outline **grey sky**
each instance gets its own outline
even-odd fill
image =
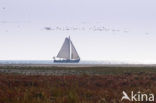
[[[6,59],[50,59],[57,54],[62,44],[65,37],[71,35],[78,51],[82,59],[97,60],[118,60],[122,61],[127,60],[131,61],[152,62],[156,62],[156,56],[155,54],[156,50],[155,46],[156,42],[156,29],[155,31],[156,23],[156,0],[0,0],[0,45],[3,49],[1,51],[0,58],[1,60]],[[108,32],[104,31],[100,32],[88,31],[47,31],[43,28],[48,26],[52,27],[61,26],[75,26],[82,27],[96,26],[103,25],[111,29],[118,29],[122,31],[113,33],[115,32],[110,31]],[[124,30],[128,30],[128,33],[123,32]]]
[[[48,21],[53,22],[66,22],[64,21],[70,22],[75,21],[73,22],[90,21],[101,21],[113,23],[125,23],[123,24],[130,23],[135,23],[133,24],[142,23],[147,23],[153,25],[155,21],[156,15],[155,7],[156,1],[154,0],[1,0],[0,2],[1,10],[1,14],[0,16],[1,20],[12,21],[31,21],[44,22]],[[5,10],[1,8],[3,8],[4,6]]]

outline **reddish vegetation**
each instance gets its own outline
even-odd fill
[[[138,74],[132,74],[114,75],[110,75],[90,76],[86,75],[78,76],[28,76],[22,75],[4,74],[0,74],[0,103],[118,103],[122,102],[120,100],[122,96],[122,92],[123,90],[127,92],[128,93],[133,90],[134,91],[140,91],[145,93],[148,92],[156,94],[156,74],[148,73],[142,73]]]

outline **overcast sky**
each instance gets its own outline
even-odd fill
[[[84,60],[103,60],[128,61],[148,63],[156,63],[156,28],[156,0],[0,0],[0,60],[51,60],[53,56],[56,56],[63,42],[65,37],[70,35],[80,56]],[[66,27],[76,27],[80,30],[60,30],[59,31],[57,27],[61,28]],[[95,31],[89,28],[92,27],[104,27],[108,30],[100,31]],[[53,28],[57,30],[46,30],[45,27]]]

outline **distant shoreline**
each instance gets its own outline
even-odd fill
[[[78,63],[54,63],[53,60],[0,60],[0,67],[5,66],[14,66],[23,67],[27,66],[25,67],[31,67],[29,66],[34,67],[156,67],[156,64],[148,64],[133,62],[128,62],[124,61],[126,62],[118,61],[92,61],[82,60]]]
[[[18,64],[19,63],[15,64],[17,63],[13,64],[0,64],[0,67],[8,67],[6,66],[13,67],[17,67],[15,66],[20,67],[156,67],[156,64],[84,64],[72,63],[74,64],[71,63],[67,64],[69,63],[65,64],[60,64],[62,63],[58,64],[60,63],[56,64],[26,64],[22,63]]]

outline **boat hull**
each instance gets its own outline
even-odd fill
[[[79,63],[80,59],[76,59],[78,60],[54,60],[54,63]]]

